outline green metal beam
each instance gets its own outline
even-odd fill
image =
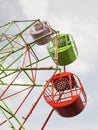
[[[21,123],[18,119],[13,113],[6,103],[5,104],[4,100],[1,100],[1,101],[6,108],[6,109],[0,105],[0,109],[1,108],[13,117],[21,127]],[[22,129],[25,130],[26,130],[23,125]]]
[[[1,71],[17,71],[24,70],[22,71],[27,70],[62,70],[59,68],[53,68],[52,66],[50,67],[46,67],[34,68],[36,67],[30,68],[25,68],[27,67],[23,68],[22,67],[16,68],[11,68],[7,69],[5,68],[2,70],[0,70]]]

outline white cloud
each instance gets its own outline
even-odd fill
[[[19,0],[19,2],[23,10],[23,11],[27,16],[27,17],[31,19],[31,18],[35,19],[39,18],[43,18],[47,16],[48,1],[49,0],[40,0],[42,1],[36,0]]]
[[[68,67],[72,69],[71,70],[75,72],[76,73],[78,73],[84,75],[90,72],[91,69],[90,66],[87,66],[89,65],[85,62],[81,60],[77,60],[76,62],[72,64],[73,65]]]
[[[98,33],[98,29],[97,31],[98,25],[98,18],[97,20],[98,15],[96,15],[98,11],[94,7],[95,3],[97,7],[97,5],[95,1],[90,1],[86,0],[85,7],[81,6],[80,0],[77,0],[76,4],[74,1],[74,7],[72,1],[71,2],[71,7],[67,6],[68,1],[66,0],[62,0],[62,5],[64,1],[63,10],[61,7],[63,6],[57,6],[56,2],[60,2],[61,5],[61,1],[56,1],[54,0],[54,5],[56,9],[55,13],[53,8],[52,7],[49,11],[49,6],[54,7],[52,6],[53,2],[49,3],[49,0],[40,0],[42,1],[36,0],[19,0],[20,4],[16,11],[14,7],[16,7],[15,1],[14,0],[13,5],[10,3],[12,6],[7,8],[7,10],[11,10],[10,11],[9,15],[13,17],[10,18],[18,17],[24,19],[22,18],[25,16],[21,15],[22,10],[29,20],[30,19],[43,18],[46,20],[48,20],[51,25],[58,30],[59,30],[63,33],[71,33],[74,37],[76,41],[76,44],[78,48],[79,52],[79,56],[77,60],[72,64],[67,67],[71,70],[71,71],[77,75],[76,73],[83,75],[87,82],[88,81],[90,85],[87,89],[88,96],[88,103],[87,107],[83,113],[82,115],[82,113],[78,116],[72,119],[61,118],[59,117],[54,119],[52,116],[46,127],[47,130],[49,129],[53,129],[53,126],[55,130],[63,128],[62,129],[62,130],[69,129],[73,130],[82,129],[87,129],[92,130],[92,129],[96,130],[98,129],[98,125],[96,115],[96,109],[98,106],[98,102],[97,104],[98,98],[96,89],[97,87],[97,81],[95,81],[97,78],[97,72],[95,76],[94,74],[93,76],[92,71],[98,72],[97,71],[98,61],[98,56],[97,58],[98,50],[98,39],[97,41]],[[42,111],[44,114],[44,107],[45,109],[44,102],[43,102],[41,106],[39,103],[38,111],[39,116]],[[44,50],[45,48],[38,47],[41,49],[39,50],[35,49],[44,56],[46,53]],[[6,15],[5,10],[4,8],[2,15],[1,20],[7,18],[6,20],[7,20],[11,17],[5,17]],[[29,103],[30,107],[31,106],[33,102],[33,97],[31,96],[38,97],[31,93]],[[12,129],[6,125],[7,124],[0,126],[0,129],[4,130],[7,129]],[[31,118],[27,124],[31,125],[30,124],[30,122],[36,122],[36,120],[38,120],[35,115],[30,116],[33,117],[34,121],[32,121]],[[23,83],[23,81],[20,76],[15,82]],[[42,73],[41,77],[45,80],[42,76],[42,74],[45,78],[48,73],[42,72]],[[19,103],[14,100],[13,100],[12,104],[16,104]],[[39,118],[40,121],[38,122],[37,123],[39,127],[40,122],[43,119]],[[22,92],[21,96],[18,95],[17,96],[21,97],[25,95]],[[95,12],[93,16],[89,13],[92,13],[94,9],[94,13]],[[54,127],[54,122],[55,120],[57,124]],[[16,92],[17,90],[18,92],[18,88],[14,88]],[[8,104],[11,105],[10,102],[12,100],[9,100]],[[24,110],[28,108],[25,107],[25,109],[22,109],[24,114]],[[78,11],[79,7],[81,7],[80,11]],[[35,128],[33,124],[31,124],[32,127]],[[70,121],[72,124],[72,126],[70,126]],[[53,117],[54,115],[56,113],[53,113]],[[47,116],[43,116],[43,118],[46,117]],[[92,121],[94,123],[89,123]],[[81,12],[82,18],[80,15]],[[90,76],[90,79],[87,77]],[[40,82],[41,78],[39,78]],[[96,93],[95,95],[92,93]],[[27,104],[24,106],[28,106]],[[94,5],[90,4],[93,3]],[[20,7],[21,4],[21,9]],[[86,9],[88,8],[89,10]],[[7,81],[9,80],[8,78]],[[91,81],[89,80],[92,79]],[[46,109],[48,108],[47,106]]]
[[[87,104],[88,107],[93,107],[94,105],[95,100],[94,97],[93,97],[90,95],[87,96],[88,104],[87,102],[88,106]]]

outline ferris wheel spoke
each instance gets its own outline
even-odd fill
[[[41,129],[41,130],[45,130],[44,129],[48,122],[55,109],[53,108],[50,112],[48,116]]]

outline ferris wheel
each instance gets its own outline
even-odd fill
[[[50,24],[46,21],[42,21],[39,19],[34,20],[29,20],[13,21],[1,26],[0,27],[0,116],[2,117],[0,120],[0,126],[4,126],[5,124],[9,124],[8,130],[12,129],[15,130],[26,130],[25,125],[30,117],[33,116],[33,111],[36,107],[41,98],[45,99],[46,103],[50,105],[52,109],[51,110],[45,121],[40,129],[43,130],[48,122],[54,111],[57,111],[58,114],[63,117],[72,117],[77,115],[83,111],[85,107],[87,102],[87,98],[81,82],[78,76],[77,76],[71,72],[67,72],[66,66],[71,64],[76,60],[78,56],[78,52],[73,36],[69,34],[60,34],[60,32],[52,28]],[[40,93],[36,96],[34,94],[35,100],[29,104],[27,108],[27,112],[24,116],[24,108],[26,104],[33,95],[33,90],[34,92],[37,87],[42,88]],[[45,78],[44,73],[45,71],[47,74],[51,72],[50,77],[47,79]],[[46,53],[41,54],[40,47],[45,49]],[[43,84],[41,80],[42,75],[44,82]],[[14,103],[8,103],[13,99]],[[41,76],[39,72],[39,71],[41,71]]]

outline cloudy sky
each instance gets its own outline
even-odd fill
[[[67,70],[72,72],[79,76],[82,82],[88,98],[88,102],[86,107],[84,111],[79,115],[75,117],[71,118],[63,118],[59,116],[55,111],[47,124],[47,125],[44,130],[61,130],[59,129],[66,130],[81,130],[85,129],[90,130],[97,130],[98,128],[98,109],[97,111],[98,105],[98,87],[97,78],[98,68],[97,70],[98,64],[98,13],[98,1],[96,0],[0,0],[0,25],[14,20],[33,19],[37,19],[39,18],[43,20],[47,20],[51,25],[54,28],[61,31],[63,33],[69,33],[73,35],[79,52],[79,56],[78,58],[74,63],[67,67]],[[29,120],[27,126],[27,130],[39,130],[43,123],[43,118],[47,117],[48,114],[50,110],[50,107],[42,100],[37,107],[34,115],[33,113]],[[1,126],[0,125],[0,129],[3,130],[8,129],[6,130],[11,130],[11,128],[5,125]]]

